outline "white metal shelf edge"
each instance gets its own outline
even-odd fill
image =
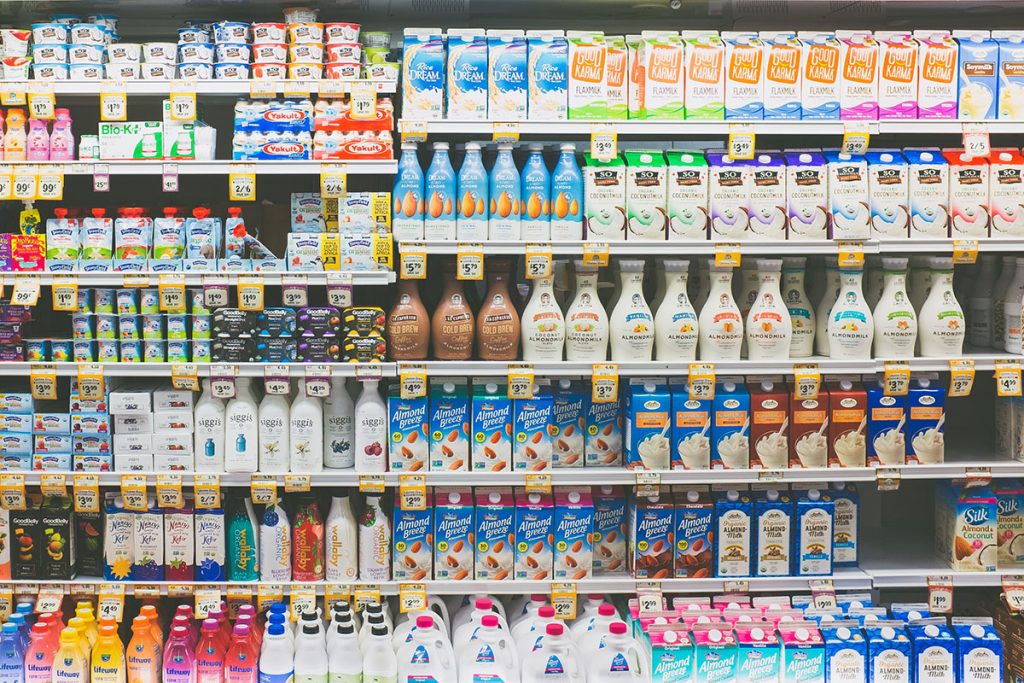
[[[5,82],[5,87],[22,87],[30,91],[34,87],[52,87],[55,95],[97,95],[108,87],[123,86],[127,95],[140,95],[169,96],[173,81],[146,80],[112,80],[106,79],[87,81],[43,81]],[[250,96],[253,80],[236,80],[212,79],[189,81],[189,85],[200,95],[243,96]],[[350,92],[353,86],[364,83],[372,83],[379,94],[391,94],[396,92],[398,81],[374,80],[360,80],[342,81],[328,80],[333,85],[338,84],[345,93]],[[300,81],[284,79],[278,80],[258,81],[274,84],[278,91],[283,93],[291,88],[300,89],[309,89],[313,95],[317,94],[321,80]]]
[[[285,272],[272,271],[233,271],[229,272],[217,271],[111,272],[80,271],[60,272],[0,272],[0,277],[7,277],[8,281],[22,277],[36,277],[41,285],[53,285],[58,279],[71,277],[77,280],[80,286],[89,287],[122,287],[126,278],[146,277],[155,285],[161,276],[168,275],[185,276],[185,286],[201,286],[206,278],[235,281],[239,275],[247,277],[258,277],[267,285],[281,285],[283,277],[296,276],[304,277],[310,286],[320,286],[328,284],[328,275],[336,275],[342,272],[351,276],[353,285],[369,286],[390,284],[396,280],[395,271],[382,270],[380,271],[338,271],[324,272],[289,271]]]
[[[319,174],[325,165],[343,165],[348,175],[365,174],[394,174],[397,169],[397,160],[316,160],[250,161],[216,160],[203,161],[166,159],[162,160],[85,160],[58,162],[40,162],[12,161],[0,162],[0,166],[10,166],[15,174],[20,166],[62,168],[65,175],[92,175],[96,166],[106,167],[106,171],[111,175],[162,175],[171,166],[178,175],[212,175],[247,172],[248,168],[261,175],[302,175]]]
[[[115,363],[99,363],[106,377],[161,377],[170,376],[172,368],[181,365],[177,363],[130,363],[119,362]],[[249,377],[263,377],[265,369],[275,364],[251,362],[253,363],[195,363],[200,378],[208,376],[211,368],[217,366],[228,366],[237,368],[238,376]],[[0,375],[28,376],[41,363],[13,362],[0,362]],[[351,363],[331,363],[330,367],[334,376],[352,377],[366,370],[369,364]],[[70,362],[52,363],[58,376],[77,376],[78,364]],[[311,363],[284,363],[280,365],[288,367],[292,376],[301,376],[305,369],[317,365]],[[380,368],[383,377],[392,377],[396,375],[395,364],[383,363],[376,366]]]

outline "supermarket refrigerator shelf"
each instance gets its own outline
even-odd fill
[[[212,95],[233,97],[250,95],[255,83],[270,84],[280,93],[308,91],[314,95],[318,93],[322,82],[330,84],[327,89],[329,95],[351,92],[355,87],[368,84],[381,94],[396,93],[397,81],[377,80],[324,81],[316,80],[234,80],[212,79],[188,81],[188,87],[200,95]],[[175,80],[139,80],[75,80],[4,82],[4,88],[11,89],[51,88],[55,95],[97,96],[109,88],[123,90],[127,95],[166,96],[178,89],[174,86]]]
[[[1024,575],[1024,568],[999,569],[993,572],[969,572],[952,570],[946,562],[932,551],[930,533],[924,545],[919,538],[910,539],[899,537],[887,539],[885,543],[874,549],[867,543],[861,553],[860,566],[871,578],[874,588],[926,588],[930,577],[947,577],[951,579],[955,587],[999,587],[1004,577]]]
[[[259,160],[248,161],[212,160],[207,161],[166,159],[162,160],[89,160],[50,162],[7,161],[0,164],[9,167],[11,172],[17,174],[20,167],[37,167],[55,168],[67,175],[93,175],[98,165],[108,175],[160,175],[173,172],[182,175],[225,175],[235,173],[255,173],[259,175],[318,175],[325,165],[339,165],[344,167],[344,172],[350,175],[363,174],[394,174],[398,168],[395,160],[359,160],[337,161],[301,160],[273,161]]]
[[[292,376],[302,376],[307,368],[324,364],[300,363],[289,363],[273,364],[258,362],[245,363],[194,363],[199,378],[208,377],[212,369],[230,367],[235,369],[236,376],[247,377],[264,377],[266,369],[275,365],[287,368]],[[170,377],[173,367],[181,367],[180,363],[118,363],[100,363],[105,377]],[[334,377],[359,377],[369,379],[395,376],[395,364],[349,363],[333,363],[329,365]],[[0,362],[0,375],[17,376],[28,376],[40,367],[41,363],[13,362]],[[57,376],[77,376],[79,364],[66,362],[52,364]]]
[[[283,279],[292,277],[302,280],[310,286],[322,286],[334,283],[334,278],[339,277],[343,280],[351,280],[352,285],[386,285],[396,281],[396,273],[389,270],[372,271],[322,271],[316,272],[294,271],[279,272],[261,271],[230,272],[176,271],[108,272],[80,271],[58,272],[0,272],[0,278],[7,278],[9,283],[23,277],[37,278],[40,285],[47,286],[73,278],[80,287],[124,287],[126,279],[136,282],[146,278],[155,285],[162,276],[184,276],[186,286],[201,286],[209,279],[235,284],[240,276],[248,278],[258,277],[266,286],[281,285]]]

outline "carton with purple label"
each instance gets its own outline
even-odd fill
[[[555,492],[554,555],[554,579],[575,581],[592,576],[593,558],[594,505],[589,486],[579,487],[559,487]]]
[[[780,623],[778,629],[780,639],[783,645],[783,653],[782,680],[795,683],[819,683],[825,680],[825,651],[824,640],[819,630],[809,624],[795,623]]]
[[[750,162],[752,186],[746,209],[749,217],[749,238],[765,240],[785,240],[787,231],[787,176],[785,163],[781,154],[764,154],[759,154]]]
[[[406,510],[395,504],[392,538],[393,538],[393,576],[395,580],[420,581],[430,579],[433,575],[433,550],[431,542],[434,537],[434,513],[431,493],[428,489],[425,510]]]
[[[723,683],[735,681],[738,667],[738,651],[735,632],[724,622],[722,623],[695,624],[692,631],[695,648],[694,663],[694,683]]]
[[[626,571],[627,526],[626,509],[626,500],[622,488],[617,486],[604,485],[593,488],[592,494],[594,505],[593,564],[594,572],[601,575]]]
[[[825,674],[825,680],[835,683],[862,683],[868,680],[867,643],[856,621],[847,621],[822,622],[821,631],[824,642],[827,667]]]
[[[571,467],[583,467],[585,439],[586,417],[590,402],[589,393],[581,383],[568,380],[560,380],[554,389],[552,414],[553,466],[562,468]]]
[[[869,31],[837,31],[836,35],[840,44],[840,118],[845,119],[859,119],[874,120],[878,118],[878,77],[879,45]]]
[[[789,230],[789,239],[802,239],[815,240],[826,239],[829,224],[828,169],[826,160],[819,150],[798,150],[784,153],[786,169],[787,214]]]
[[[919,46],[909,31],[879,31],[874,34],[879,46],[878,91],[879,119],[918,119],[919,70],[917,63],[919,56]]]
[[[473,532],[474,510],[472,491],[468,488],[456,488],[438,487],[434,492],[434,540],[435,555],[434,578],[452,580],[472,580],[474,575],[474,539]]]
[[[511,580],[513,575],[515,555],[513,525],[515,517],[515,503],[511,487],[479,487],[475,489],[474,530],[475,554],[475,580]]]
[[[550,494],[528,493],[523,489],[515,489],[514,537],[515,541],[515,579],[520,580],[551,580],[553,566],[553,552],[552,543],[554,507]]]
[[[535,386],[533,399],[516,399],[513,403],[513,432],[515,441],[513,456],[514,469],[520,471],[537,471],[551,469],[553,454],[553,440],[548,426],[552,419],[553,407],[553,397],[546,386],[542,388]]]
[[[709,166],[708,175],[708,208],[711,224],[711,238],[715,240],[727,238],[744,238],[747,234],[749,220],[747,210],[748,199],[751,193],[753,177],[750,165],[746,161],[732,159],[726,153],[710,153],[706,154]]]
[[[952,622],[953,631],[957,639],[958,657],[956,669],[958,673],[957,683],[998,683],[1002,681],[1003,661],[1003,645],[999,634],[994,627],[991,618],[981,617],[953,617]]]
[[[512,469],[512,401],[507,396],[507,388],[502,384],[494,382],[475,382],[473,387],[472,406],[472,470],[477,471],[507,471]]]
[[[780,676],[782,652],[777,634],[770,623],[757,621],[748,621],[734,625],[738,649],[737,674],[736,683],[765,683],[778,681]]]
[[[438,382],[432,382],[430,388],[430,469],[435,471],[450,470],[468,470],[470,449],[469,440],[469,398],[466,380],[462,378],[453,378]]]
[[[663,380],[650,378],[631,378],[626,396],[624,436],[627,464],[630,469],[669,470],[670,438],[668,431],[671,427],[671,396]]]
[[[918,81],[917,104],[919,119],[955,119],[957,115],[958,81],[957,69],[958,63],[958,45],[948,30],[916,30],[913,34],[918,44]]]

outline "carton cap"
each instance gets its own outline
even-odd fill
[[[708,633],[708,639],[712,642],[721,642],[723,638],[723,635],[721,631],[717,629],[711,629]]]
[[[777,501],[779,498],[779,492],[776,490],[768,490],[766,493],[766,498],[771,501]]]
[[[687,501],[693,503],[697,502],[699,499],[699,492],[694,490],[689,490],[686,494]]]
[[[730,501],[735,501],[739,500],[739,492],[736,490],[729,490],[726,495],[727,499]]]
[[[797,640],[801,641],[805,641],[809,639],[810,635],[808,629],[804,628],[799,628],[795,630],[794,634]]]
[[[847,627],[841,627],[836,630],[836,634],[839,639],[844,640],[848,640],[851,638],[852,634],[851,630]]]
[[[970,635],[976,638],[980,638],[985,635],[985,631],[984,627],[978,624],[975,624],[970,626]]]
[[[924,627],[924,634],[930,637],[935,637],[939,634],[939,630],[937,626],[933,624],[930,624]]]
[[[820,492],[816,489],[809,489],[807,492],[807,496],[809,500],[815,501],[820,499]]]
[[[750,633],[751,638],[756,641],[763,641],[765,638],[765,633],[762,628],[756,627],[751,630]]]

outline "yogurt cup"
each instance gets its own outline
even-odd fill
[[[175,66],[171,64],[156,62],[158,63],[142,63],[141,68],[142,78],[146,80],[173,80],[175,73]]]
[[[319,43],[302,43],[289,45],[289,62],[294,63],[322,63],[324,55],[323,45]]]
[[[71,43],[78,45],[86,44],[93,45],[105,45],[108,40],[108,32],[101,24],[81,23],[70,27],[69,34]]]
[[[357,62],[340,62],[327,64],[325,72],[326,78],[334,80],[354,80],[359,78],[361,71],[361,65]]]
[[[54,362],[70,362],[72,355],[72,342],[69,340],[50,340],[50,359]]]
[[[397,81],[399,76],[400,68],[400,64],[396,62],[386,62],[369,64],[364,66],[365,75],[368,79],[377,81],[381,80],[386,81]]]
[[[324,68],[322,64],[306,63],[298,63],[288,65],[288,78],[302,80],[320,80],[323,75]]]
[[[361,61],[366,64],[377,63],[381,63],[389,61],[390,55],[390,49],[379,47],[364,47],[362,50],[362,56]]]
[[[236,22],[224,21],[213,24],[214,32],[214,41],[217,43],[245,43],[249,42],[249,24],[242,22]]]
[[[210,43],[210,34],[199,27],[186,27],[178,30],[178,41],[179,45],[189,43]]]
[[[70,45],[67,51],[67,61],[71,64],[87,64],[98,65],[102,64],[105,51],[105,47],[94,45]]]
[[[178,77],[183,79],[192,80],[210,80],[213,76],[213,65],[206,63],[200,63],[183,63],[178,65]]]
[[[293,44],[314,43],[323,43],[324,33],[322,23],[312,22],[307,22],[303,23],[288,23],[288,35],[289,43]]]
[[[142,51],[139,43],[115,43],[108,46],[107,53],[108,61],[112,63],[139,63]]]
[[[364,47],[385,48],[390,50],[391,44],[391,36],[390,32],[376,31],[372,32],[366,32],[362,33],[362,43]]]
[[[284,17],[286,23],[298,23],[315,22],[319,11],[318,9],[306,7],[291,7],[283,10]]]
[[[4,57],[26,57],[28,54],[29,39],[32,31],[20,29],[0,29],[0,38],[2,38]]]
[[[362,52],[360,43],[349,42],[347,43],[337,43],[327,45],[326,53],[328,62],[337,62],[360,61]]]
[[[212,36],[214,31],[214,23],[210,21],[202,19],[186,19],[183,23],[183,28],[193,28],[198,29]]]
[[[36,44],[32,45],[32,57],[34,62],[39,63],[63,63],[68,61],[68,46],[64,44],[51,43],[43,44]]]
[[[216,79],[225,80],[248,80],[250,77],[250,65],[242,63],[222,63],[214,65],[214,74]]]
[[[264,63],[260,64],[253,64],[251,68],[252,79],[260,79],[277,80],[284,79],[287,75],[287,65],[283,63]]]
[[[286,41],[287,31],[285,23],[254,23],[251,27],[253,44],[272,43],[283,43]]]
[[[31,67],[34,80],[48,81],[63,80],[67,80],[69,76],[69,66],[66,64],[35,64]],[[7,77],[7,70],[5,57],[5,77]],[[27,63],[25,68],[27,72]]]
[[[53,43],[68,43],[68,26],[57,23],[37,23],[31,25],[32,42],[36,44]]]
[[[70,67],[70,80],[101,80],[104,76],[104,72],[103,65],[99,64],[72,64]]]
[[[358,42],[361,28],[360,24],[347,22],[333,22],[324,24],[324,30],[325,40],[328,44],[352,42]]]
[[[217,63],[235,63],[248,64],[250,61],[250,46],[243,43],[217,44],[215,50],[215,59]]]
[[[199,63],[212,64],[214,56],[214,45],[210,43],[187,43],[178,45],[178,61],[181,63]]]
[[[141,66],[137,63],[106,63],[105,68],[106,78],[112,80],[134,80],[139,78],[141,73]]]
[[[263,44],[253,44],[252,49],[253,63],[282,63],[286,62],[288,54],[288,46],[283,43],[265,43]]]
[[[177,55],[177,47],[175,43],[161,42],[150,42],[142,44],[142,56],[144,62],[151,63],[175,64]]]
[[[111,14],[99,14],[95,15],[91,15],[87,17],[88,22],[100,25],[110,32],[115,34],[117,27],[117,23],[119,19],[119,16]]]
[[[29,339],[24,341],[25,347],[25,357],[28,362],[41,362],[47,360],[48,352],[48,343],[46,339],[38,340]]]

